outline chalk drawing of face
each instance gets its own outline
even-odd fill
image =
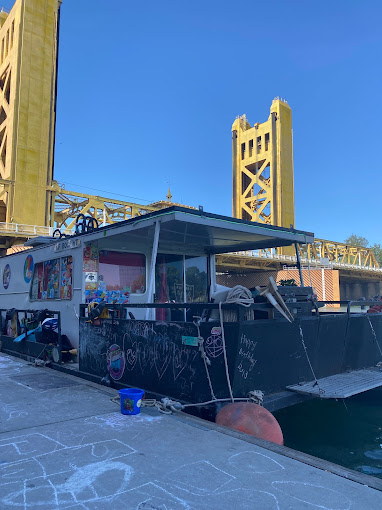
[[[120,347],[116,344],[112,344],[107,351],[107,364],[110,375],[114,380],[118,380],[122,378],[125,368],[125,354]]]

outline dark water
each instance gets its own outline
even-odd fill
[[[367,474],[382,478],[382,389],[377,389],[343,400],[321,400],[317,399],[287,408],[274,413],[282,429],[284,436],[284,444],[289,447]]]

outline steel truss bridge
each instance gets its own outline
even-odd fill
[[[170,201],[170,194],[167,201],[163,200],[146,205],[112,199],[105,197],[79,193],[67,190],[54,181],[54,189],[55,199],[53,215],[55,220],[53,226],[49,227],[0,222],[0,236],[8,241],[8,246],[23,242],[28,239],[38,236],[51,236],[56,228],[66,233],[72,232],[78,214],[88,214],[97,219],[100,225],[115,223],[173,205],[179,205]],[[316,239],[312,245],[299,245],[301,263],[306,266],[325,268],[339,269],[342,273],[351,272],[354,276],[356,272],[361,276],[382,278],[382,271],[371,248],[353,246],[342,243],[320,239]],[[284,266],[294,266],[298,263],[296,256],[280,254],[276,249],[271,249],[219,255],[217,259],[218,270],[231,271],[247,271],[280,269]]]

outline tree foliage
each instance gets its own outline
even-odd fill
[[[361,236],[355,235],[357,234],[353,234],[348,237],[348,238],[344,240],[344,243],[349,245],[354,246],[368,247],[372,249],[375,255],[377,261],[382,268],[382,245],[378,243],[376,243],[373,245],[369,245],[369,241],[365,238]]]
[[[354,246],[368,247],[369,243],[369,241],[365,238],[361,236],[359,236],[355,234],[351,234],[348,238],[344,240],[344,243],[349,245]]]
[[[382,245],[380,244],[375,243],[374,245],[370,246],[374,253],[377,261],[382,268]]]

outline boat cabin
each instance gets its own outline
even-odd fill
[[[245,221],[176,206],[100,228],[94,231],[60,239],[46,238],[31,239],[27,244],[31,246],[29,250],[0,258],[0,309],[37,310],[47,309],[61,311],[61,332],[69,338],[73,346],[77,348],[79,344],[79,321],[80,305],[104,301],[110,304],[159,303],[207,303],[216,286],[215,254],[253,250],[313,242],[313,234],[305,232]],[[129,311],[137,319],[186,320],[182,311],[135,308]]]

